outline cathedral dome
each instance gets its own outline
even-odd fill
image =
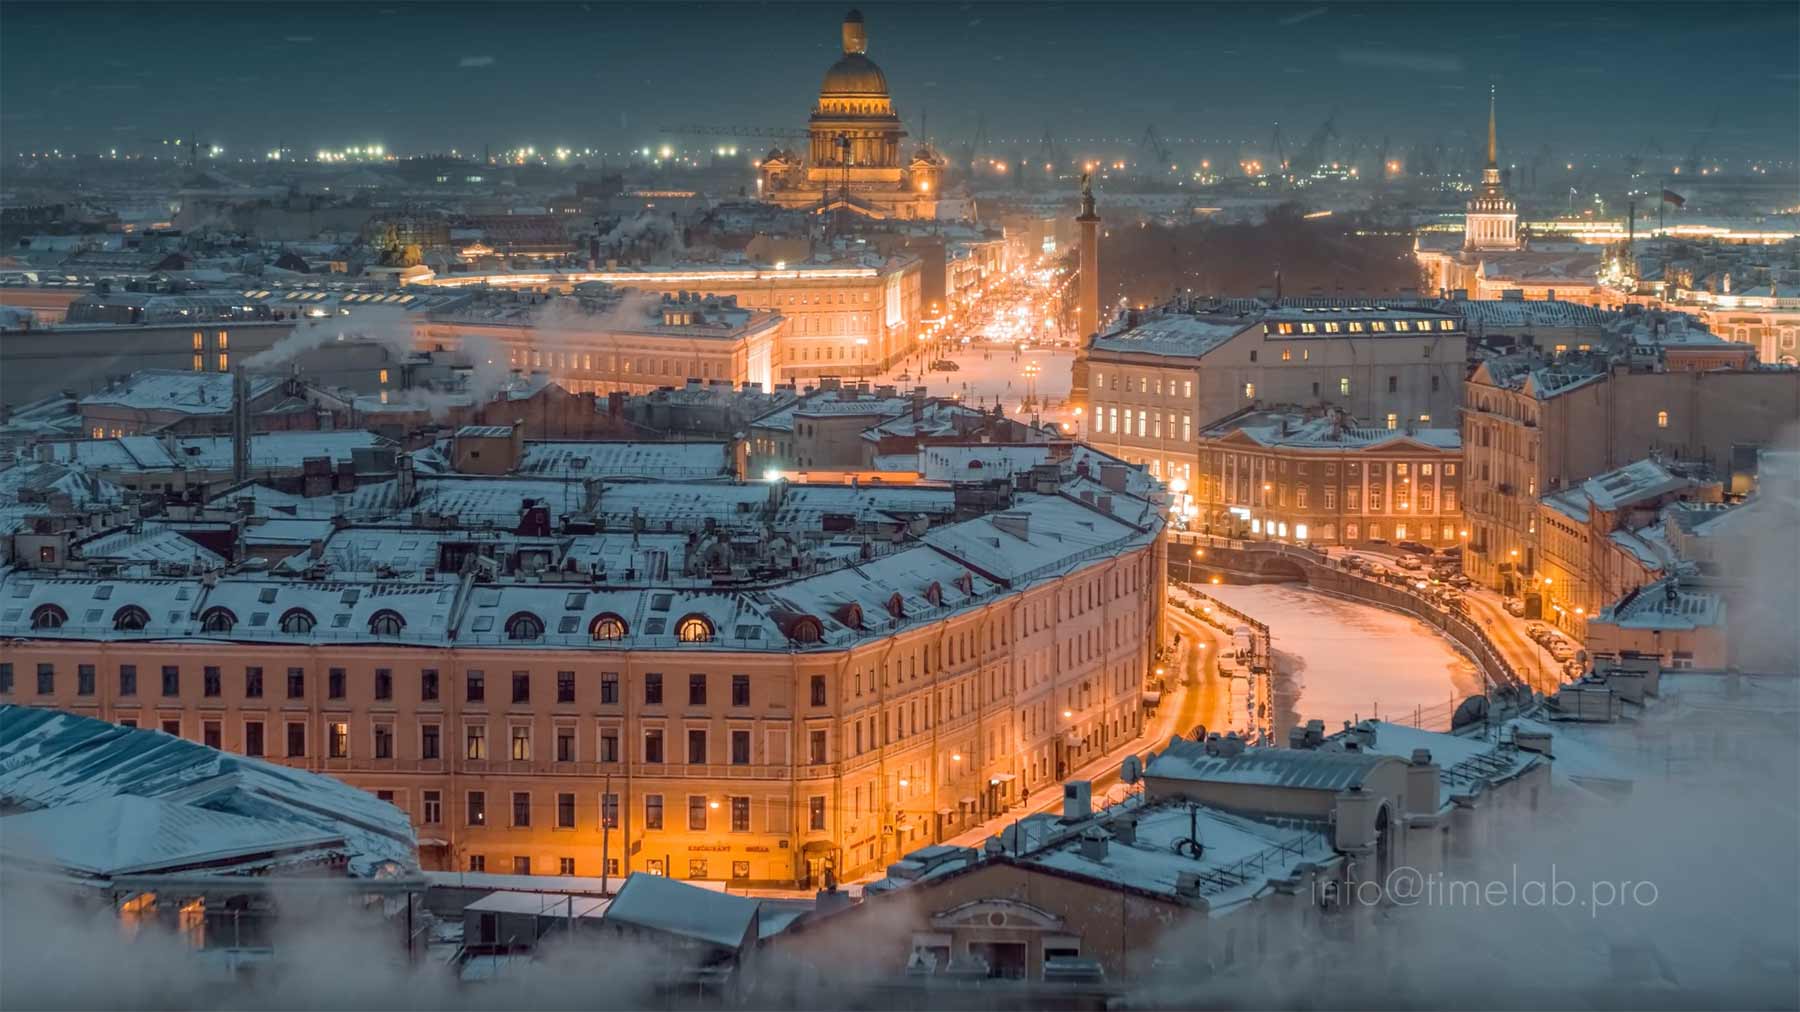
[[[879,67],[863,53],[851,52],[846,54],[827,71],[820,91],[821,97],[851,97],[888,96],[888,89],[885,76]]]

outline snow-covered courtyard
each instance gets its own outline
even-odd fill
[[[1278,740],[1284,740],[1288,726],[1316,718],[1325,720],[1327,734],[1342,727],[1343,721],[1375,716],[1407,724],[1419,716],[1427,727],[1446,726],[1453,704],[1481,690],[1481,677],[1473,662],[1429,628],[1401,614],[1322,594],[1291,583],[1250,586],[1214,585],[1205,592],[1269,625],[1277,670],[1273,728]]]
[[[921,354],[907,359],[876,382],[889,383],[908,389],[924,385],[931,396],[961,397],[972,406],[991,407],[998,399],[1009,416],[1024,416],[1023,402],[1030,391],[1047,404],[1042,413],[1045,421],[1064,421],[1064,405],[1071,391],[1074,350],[1065,348],[1034,348],[1016,354],[1011,348],[985,345],[962,347],[946,354],[947,344],[926,345]],[[929,363],[940,357],[956,362],[959,370],[953,372],[929,370]],[[1026,368],[1035,364],[1036,373],[1028,379]]]

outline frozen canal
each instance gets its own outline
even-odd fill
[[[1473,662],[1428,627],[1398,613],[1314,592],[1294,583],[1251,586],[1214,585],[1204,591],[1270,626],[1276,665],[1273,731],[1279,741],[1285,741],[1288,727],[1315,718],[1324,719],[1328,735],[1342,728],[1344,721],[1373,716],[1410,724],[1417,715],[1428,729],[1446,729],[1455,703],[1481,691],[1481,677]]]

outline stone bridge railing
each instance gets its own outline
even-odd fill
[[[1376,580],[1343,566],[1342,558],[1298,545],[1206,537],[1187,538],[1174,535],[1169,542],[1169,580],[1205,584],[1219,571],[1260,576],[1283,576],[1302,579],[1314,588],[1405,613],[1423,623],[1432,626],[1460,645],[1476,662],[1491,686],[1529,687],[1485,631],[1462,614],[1437,607],[1408,584],[1396,585]]]

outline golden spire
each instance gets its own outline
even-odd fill
[[[1490,111],[1488,127],[1487,160],[1486,168],[1491,169],[1497,169],[1497,154],[1495,108],[1495,87],[1490,84]]]

